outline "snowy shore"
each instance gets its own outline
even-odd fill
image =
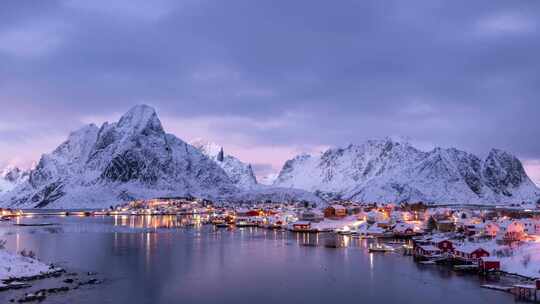
[[[10,252],[4,249],[0,249],[0,284],[2,284],[1,282],[9,279],[18,278],[30,277],[42,274],[47,274],[55,270],[50,267],[50,266],[44,263],[32,258],[22,256],[22,255]]]

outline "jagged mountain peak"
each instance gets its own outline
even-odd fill
[[[243,162],[231,155],[226,154],[222,145],[202,139],[197,139],[191,142],[192,145],[215,162],[219,166],[224,170],[234,183],[238,187],[242,189],[252,189],[257,185],[257,181],[251,165]]]
[[[499,149],[492,149],[485,160],[483,165],[483,169],[482,173],[487,182],[488,186],[498,193],[501,193],[508,196],[512,195],[512,189],[516,189],[524,185],[535,185],[528,176],[521,162],[518,158],[507,152]]]
[[[192,140],[190,144],[201,151],[208,156],[213,157],[217,157],[220,152],[223,152],[223,146],[220,145],[214,142],[208,141],[201,138],[196,138],[198,139]]]
[[[154,108],[144,104],[140,104],[133,107],[121,117],[116,126],[118,129],[128,131],[135,133],[152,132],[163,133],[164,131],[160,120]]]

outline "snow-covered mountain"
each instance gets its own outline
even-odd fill
[[[227,154],[225,154],[223,147],[215,143],[202,140],[201,138],[190,143],[222,168],[237,187],[244,190],[252,189],[257,185],[257,181],[250,164],[244,163],[235,157]]]
[[[14,188],[28,179],[29,174],[29,170],[24,170],[19,168],[15,166],[9,166],[0,172],[0,193],[12,190]]]
[[[133,108],[114,123],[105,123],[99,128],[92,123],[70,134],[67,140],[51,153],[43,155],[35,169],[31,171],[28,180],[3,195],[0,200],[3,205],[23,207],[45,207],[49,208],[68,207],[102,207],[134,198],[149,198],[158,196],[190,194],[196,196],[215,197],[236,192],[233,183],[221,168],[195,148],[174,136],[165,132],[155,111],[149,106],[141,105]]]
[[[485,203],[534,201],[540,197],[540,191],[527,175],[520,161],[509,153],[493,149],[484,161],[472,154],[455,149],[445,149],[437,148],[428,152],[421,151],[407,143],[387,139],[368,141],[360,145],[351,145],[345,148],[332,148],[318,156],[300,155],[286,162],[274,184],[276,186],[298,188],[313,192],[322,197],[350,199],[358,201],[390,201],[394,202],[417,201],[444,203]]]
[[[90,124],[70,134],[67,140],[49,154],[44,154],[37,165],[20,183],[0,194],[0,206],[23,208],[101,208],[134,199],[145,199],[169,196],[192,196],[217,200],[238,201],[248,197],[253,200],[268,199],[277,201],[285,197],[291,200],[309,200],[313,202],[320,202],[319,198],[306,191],[294,189],[266,189],[257,188],[250,190],[240,189],[240,186],[256,182],[250,167],[231,157],[227,157],[219,152],[211,159],[196,148],[173,135],[165,132],[154,109],[145,105],[140,105],[131,109],[115,123],[105,123],[100,127]]]

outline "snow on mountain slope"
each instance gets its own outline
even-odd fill
[[[211,159],[223,169],[231,179],[235,185],[241,189],[247,190],[252,189],[257,185],[257,181],[250,164],[243,163],[238,159],[230,155],[225,154],[222,146],[215,143],[209,142],[200,139],[190,143],[196,148],[200,150],[204,154]]]
[[[29,171],[23,170],[17,167],[11,166],[7,166],[0,174],[0,193],[12,190],[14,188],[19,184],[27,180],[29,175]]]
[[[28,180],[0,197],[0,203],[7,206],[61,208],[104,207],[134,198],[147,198],[170,195],[190,195],[212,198],[219,196],[235,193],[236,189],[230,179],[221,168],[195,148],[172,135],[165,133],[154,109],[144,105],[131,108],[117,123],[105,123],[99,128],[92,123],[70,134],[67,140],[51,153],[42,156],[36,168],[30,172]]]
[[[345,148],[330,149],[318,156],[300,155],[286,162],[274,184],[276,186],[298,188],[313,192],[322,197],[352,199],[358,201],[391,201],[398,202],[409,201],[477,203],[516,202],[536,200],[540,195],[540,191],[527,176],[520,161],[508,153],[493,149],[485,161],[473,155],[456,149],[435,149],[429,152],[420,151],[407,143],[386,139],[384,140],[371,140],[361,145],[351,145]]]

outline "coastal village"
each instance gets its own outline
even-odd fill
[[[321,208],[306,202],[287,203],[229,204],[191,198],[165,198],[134,201],[104,210],[90,210],[53,212],[48,215],[75,216],[111,216],[123,218],[174,216],[183,218],[182,226],[212,225],[217,229],[240,229],[246,227],[258,227],[262,229],[277,229],[294,233],[335,235],[336,237],[366,239],[370,240],[368,250],[370,254],[398,254],[409,255],[417,263],[425,265],[441,265],[458,272],[497,278],[503,277],[505,284],[486,284],[481,287],[514,293],[517,299],[538,301],[540,292],[540,205],[483,206],[431,205],[420,203],[409,204],[377,203],[358,203],[346,201],[335,201]],[[17,218],[33,216],[32,211],[1,209],[1,221],[14,221],[14,225],[19,225]],[[2,280],[11,279],[12,275],[3,273]],[[44,267],[42,263],[36,263],[41,273]],[[336,243],[328,247],[339,248],[340,244]],[[153,228],[170,228],[173,226],[157,226]],[[24,266],[23,276],[30,272]]]

